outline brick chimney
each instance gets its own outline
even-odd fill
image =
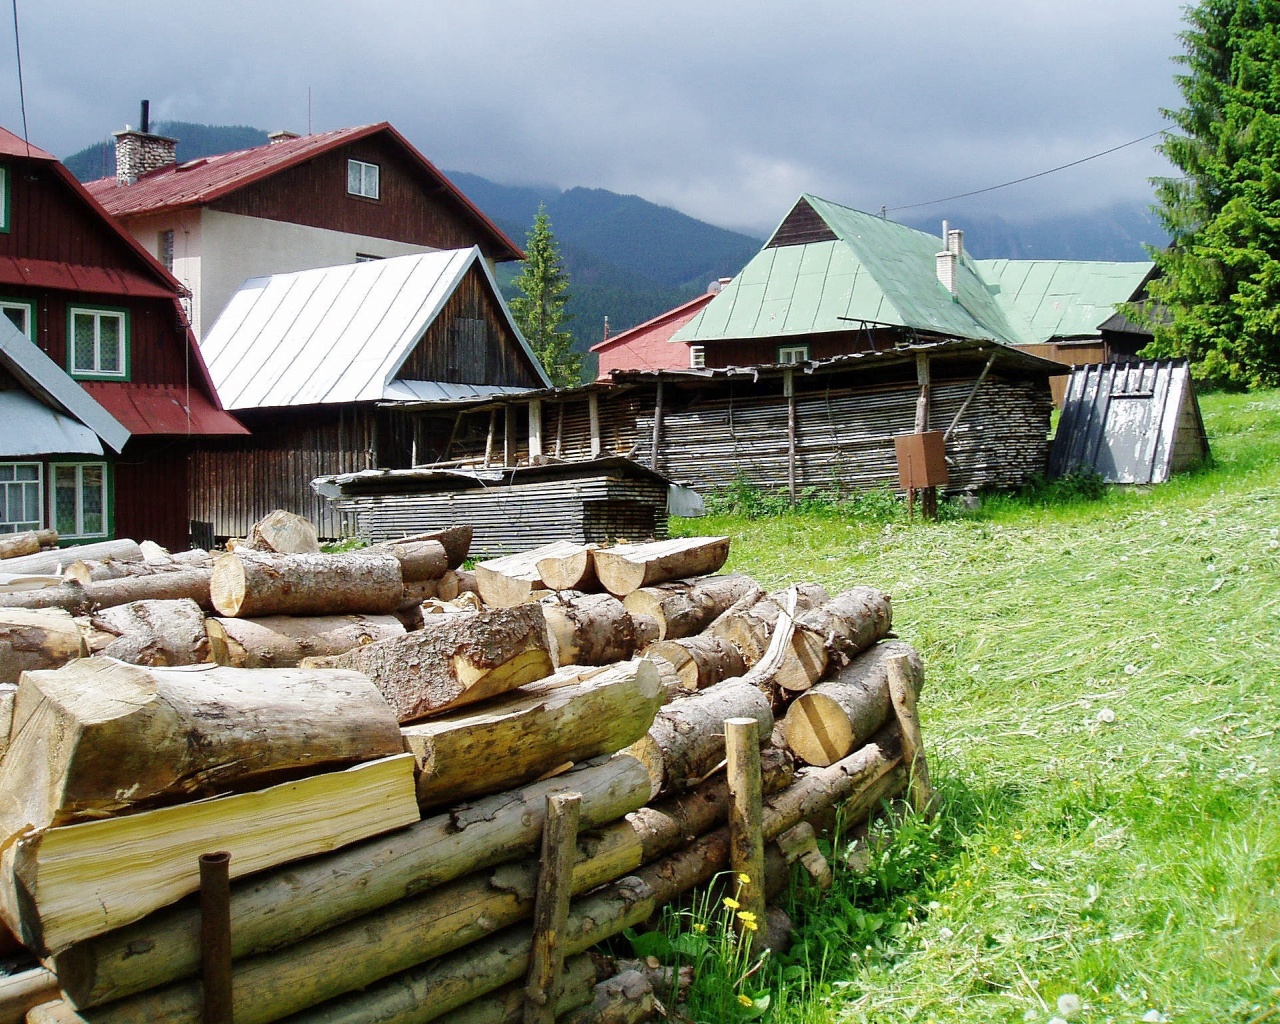
[[[950,229],[944,220],[942,229],[943,250],[936,253],[936,270],[937,278],[953,297],[958,294],[958,282],[957,275],[959,262],[963,252],[963,231]]]
[[[274,145],[283,142],[294,140],[302,137],[297,133],[283,129],[268,133],[269,144]]]
[[[114,133],[116,154],[116,175],[117,185],[131,185],[147,173],[176,162],[176,139],[151,134],[149,130],[149,101],[143,100],[141,106],[141,126],[139,131],[127,125],[125,129]]]

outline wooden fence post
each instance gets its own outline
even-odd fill
[[[917,709],[916,695],[909,658],[899,653],[887,661],[887,679],[892,705],[898,721],[904,764],[909,774],[909,793],[914,811],[927,817],[933,814],[934,795],[923,750],[922,738]]]
[[[572,875],[582,798],[578,792],[548,794],[542,844],[538,888],[535,900],[532,940],[526,986],[524,1024],[554,1024],[556,1000],[563,973],[564,953],[564,934],[572,888]]]
[[[741,906],[735,924],[742,935],[749,938],[753,949],[759,947],[766,910],[765,903],[762,786],[758,722],[753,718],[731,718],[724,721],[728,787],[730,796],[729,825],[731,870],[738,875],[737,898]]]

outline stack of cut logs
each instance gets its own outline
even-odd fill
[[[693,538],[607,548],[560,543],[463,569],[471,531],[457,527],[344,553],[320,554],[313,531],[288,513],[272,513],[233,552],[173,554],[119,540],[108,550],[64,549],[31,571],[60,576],[55,585],[0,596],[0,921],[41,964],[0,977],[0,1023],[202,1021],[201,854],[229,852],[230,1016],[236,1023],[645,1020],[669,993],[660,980],[586,951],[736,864],[734,751],[726,758],[726,719],[751,727],[763,799],[754,829],[765,846],[762,875],[749,883],[760,904],[797,863],[825,875],[813,828],[855,824],[907,786],[918,736],[912,713],[924,670],[912,648],[892,638],[889,596],[865,586],[832,595],[811,582],[768,594],[745,574],[716,575],[728,558],[727,538]],[[561,884],[572,897],[557,940],[550,992],[532,984],[541,934],[530,922],[547,879],[537,856],[552,795],[578,793],[576,846]]]

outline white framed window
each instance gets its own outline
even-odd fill
[[[68,370],[73,377],[94,379],[128,379],[128,315],[126,310],[72,306],[68,311]]]
[[[792,346],[780,346],[778,349],[778,363],[797,363],[809,360],[809,345],[794,345]]]
[[[53,510],[53,526],[62,538],[76,539],[107,536],[109,531],[108,514],[108,476],[106,463],[100,462],[50,464],[51,505]]]
[[[347,190],[349,194],[376,200],[380,198],[380,170],[378,165],[353,159],[348,159],[348,179]]]
[[[705,359],[705,346],[699,345],[689,345],[689,366],[692,368],[704,368],[706,364]]]
[[[37,462],[0,462],[0,533],[11,533],[41,529],[43,525],[42,495],[43,491],[42,465]]]
[[[35,325],[35,301],[8,299],[0,299],[0,314],[4,315],[29,341],[34,341]]]

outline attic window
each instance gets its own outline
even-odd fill
[[[349,194],[375,200],[380,199],[380,170],[378,165],[353,159],[348,159],[348,180],[347,189]]]
[[[778,349],[778,363],[782,364],[803,362],[809,360],[809,345],[795,345],[793,346],[780,346]]]
[[[697,345],[689,345],[690,368],[703,368],[706,366],[705,357],[705,346]]]
[[[33,300],[0,299],[0,315],[5,316],[29,341],[34,341],[35,304]]]

